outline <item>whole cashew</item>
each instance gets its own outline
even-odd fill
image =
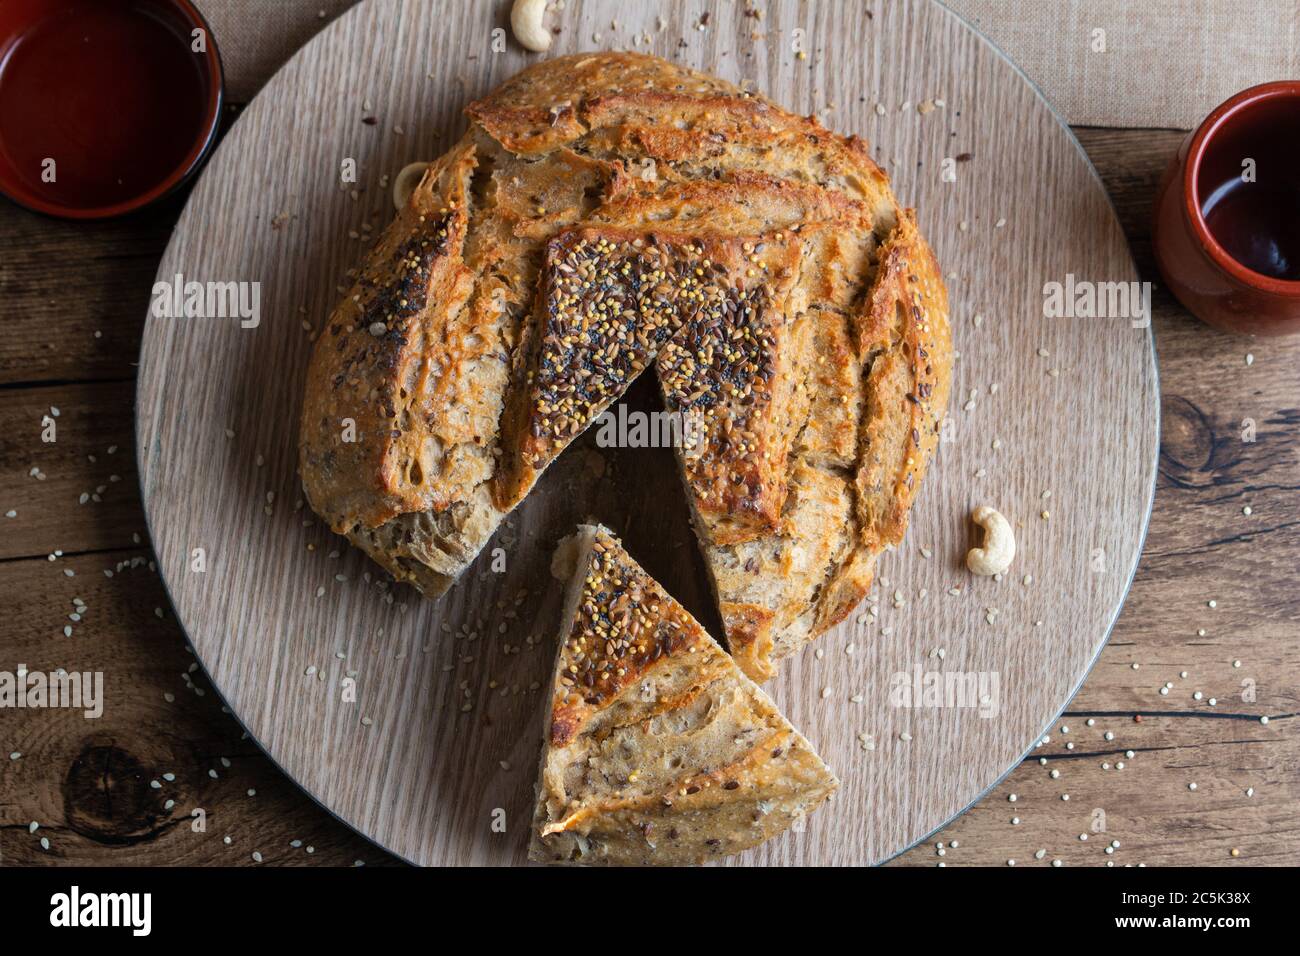
[[[430,164],[426,162],[415,162],[407,165],[398,173],[393,183],[393,201],[396,209],[400,211],[405,207],[412,193],[423,177]]]
[[[550,48],[552,36],[543,23],[543,16],[547,0],[515,0],[512,8],[510,20],[512,29],[516,39],[525,49],[535,52],[544,52]]]
[[[983,547],[971,549],[967,552],[966,562],[969,570],[976,575],[989,576],[1005,573],[1014,559],[1016,548],[1013,530],[1006,518],[994,508],[986,505],[976,508],[972,513],[972,520],[984,529]]]

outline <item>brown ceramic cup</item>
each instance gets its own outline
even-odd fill
[[[173,192],[199,169],[217,141],[223,101],[223,68],[212,32],[191,0],[0,0],[0,193],[36,212],[77,220],[100,219],[131,213]],[[57,169],[57,177],[46,179],[46,163]]]
[[[1168,287],[1191,312],[1212,326],[1239,333],[1268,336],[1300,332],[1300,80],[1264,84],[1242,91],[1218,107],[1183,143],[1165,173],[1156,200],[1152,235],[1157,262]]]

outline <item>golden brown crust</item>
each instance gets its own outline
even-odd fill
[[[544,742],[530,856],[538,861],[605,865],[698,863],[744,850],[778,834],[821,804],[839,783],[808,744],[700,625],[644,572],[606,529],[583,527],[565,623],[561,633],[548,724]]]
[[[756,604],[745,604],[723,601],[720,608],[730,651],[743,671],[753,680],[760,683],[774,676],[776,671],[772,661],[774,646],[772,633],[773,611]]]
[[[461,149],[430,170],[390,228],[355,286],[326,322],[308,370],[301,437],[303,482],[314,492],[313,505],[340,533],[359,523],[372,527],[400,514],[437,506],[437,492],[411,480],[411,470],[419,468],[421,446],[435,430],[420,403],[435,401],[436,386],[429,382],[430,363],[427,354],[434,341],[446,342],[445,328],[466,304],[471,285],[460,254],[468,222],[466,195],[474,158],[472,149]]]
[[[312,507],[398,577],[436,595],[454,581],[557,454],[653,362],[668,406],[699,427],[700,444],[680,451],[681,471],[733,651],[755,679],[770,677],[774,663],[849,614],[870,587],[876,555],[900,540],[946,406],[951,358],[944,285],[911,211],[900,209],[862,140],[838,135],[718,79],[639,54],[591,54],[540,62],[468,108],[470,131],[432,170],[371,255],[358,283],[331,318],[315,348],[303,411],[301,469]],[[341,439],[347,420],[356,441]]]
[[[543,61],[523,71],[468,108],[467,116],[507,149],[516,153],[542,153],[580,137],[586,126],[579,114],[588,99],[621,91],[651,93],[672,90],[688,94],[736,93],[735,88],[717,79],[651,56],[616,54],[580,54]]]
[[[909,511],[929,459],[937,444],[940,423],[946,407],[951,376],[952,355],[946,290],[932,253],[917,231],[914,211],[906,210],[881,252],[876,278],[868,300],[870,308],[859,327],[858,353],[872,362],[867,380],[866,413],[862,435],[863,459],[857,475],[858,514],[866,533],[865,546],[876,550],[901,541]]]

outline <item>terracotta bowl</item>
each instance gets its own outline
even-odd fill
[[[0,192],[21,205],[45,214],[74,219],[103,219],[134,211],[171,193],[198,169],[216,141],[223,99],[223,68],[211,30],[190,0],[0,0]]]
[[[1154,248],[1159,268],[1169,288],[1190,311],[1210,325],[1229,331],[1267,336],[1300,332],[1300,281],[1254,269],[1230,252],[1207,224],[1205,208],[1212,208],[1221,189],[1259,159],[1250,173],[1258,184],[1273,176],[1285,177],[1281,185],[1293,203],[1300,194],[1300,80],[1264,84],[1242,91],[1218,107],[1183,143],[1165,173],[1157,195],[1153,227]],[[1254,243],[1264,261],[1277,262],[1277,247],[1270,234],[1269,209],[1255,221],[1236,222],[1238,242]],[[1300,235],[1300,221],[1290,222],[1290,242]],[[1300,263],[1290,262],[1293,271]]]

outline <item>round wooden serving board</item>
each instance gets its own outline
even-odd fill
[[[393,207],[380,178],[444,151],[463,131],[462,107],[538,58],[492,34],[507,25],[508,3],[369,0],[330,26],[277,74],[234,126],[194,190],[159,270],[159,281],[260,283],[260,325],[244,329],[237,318],[150,318],[143,342],[138,402],[140,470],[154,546],[178,616],[212,682],[256,741],[320,803],[389,850],[419,864],[498,864],[523,861],[562,588],[547,571],[553,544],[585,518],[601,519],[716,635],[718,626],[669,449],[599,450],[590,435],[565,452],[489,547],[504,549],[506,570],[495,573],[488,552],[440,602],[381,582],[382,572],[317,521],[301,501],[296,446],[303,374],[318,329]],[[922,489],[903,547],[880,558],[876,590],[851,618],[783,668],[766,689],[839,774],[843,787],[806,825],[736,859],[745,864],[861,864],[882,861],[932,832],[972,803],[1024,756],[1076,691],[1107,638],[1137,564],[1153,494],[1157,443],[1157,380],[1151,331],[1122,318],[1044,318],[1045,283],[1136,281],[1136,271],[1102,186],[1075,140],[1025,78],[967,24],[929,0],[818,4],[765,0],[761,20],[730,0],[639,6],[613,0],[572,0],[548,16],[559,29],[551,54],[618,48],[653,52],[758,88],[777,102],[868,140],[904,204],[913,205],[948,277],[957,362],[946,438]],[[976,539],[968,512],[980,503],[994,504],[1015,524],[1020,554],[1005,581],[972,577],[962,561]],[[990,700],[970,706],[908,706],[890,686],[928,672],[975,675]],[[355,187],[339,181],[347,159],[359,169]],[[649,388],[634,386],[630,403],[653,403]]]

